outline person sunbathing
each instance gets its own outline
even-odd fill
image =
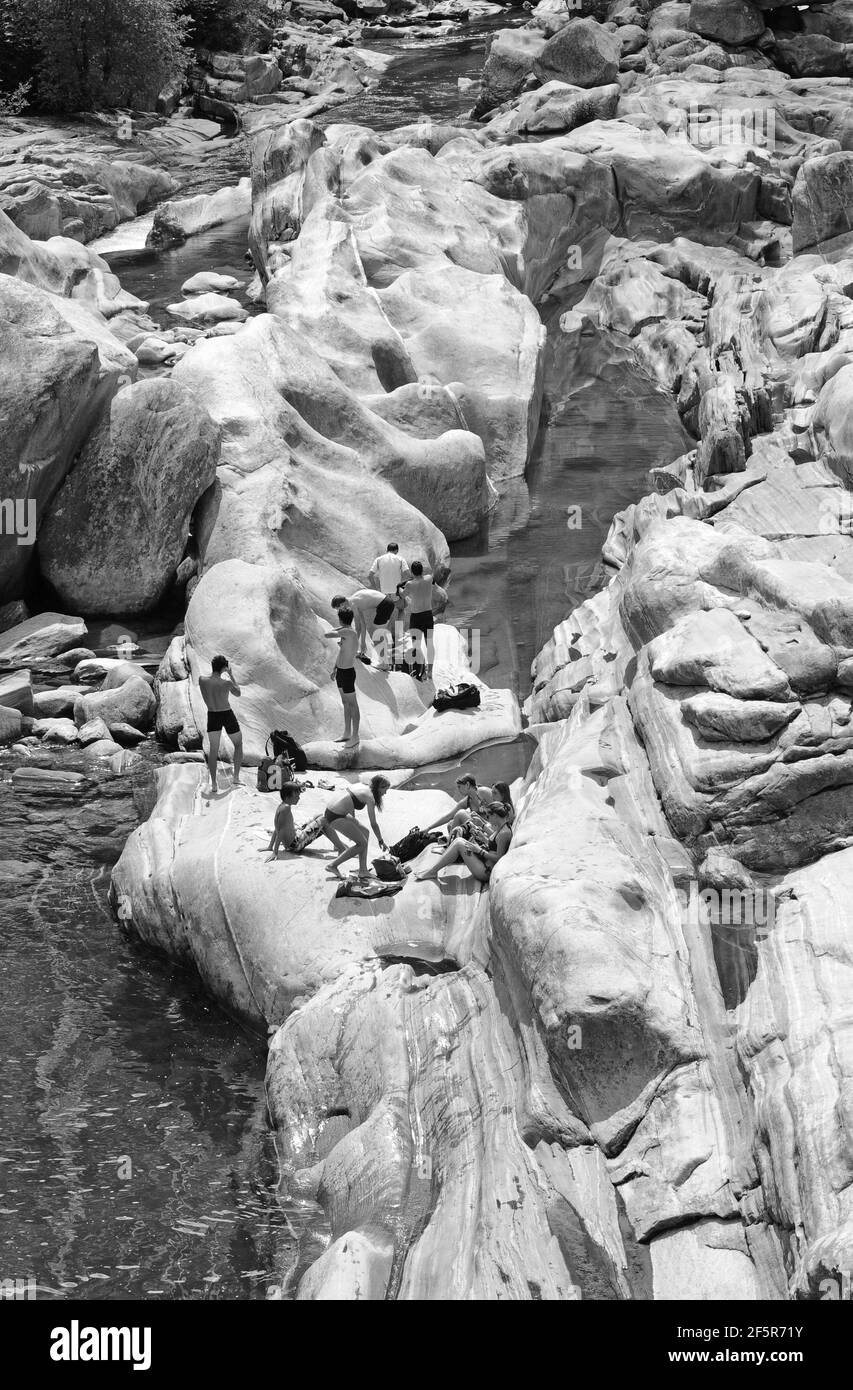
[[[492,832],[485,846],[480,846],[461,837],[453,839],[448,847],[430,868],[414,876],[417,882],[437,877],[441,869],[453,863],[462,862],[479,882],[487,883],[495,866],[507,852],[512,838],[512,831],[508,821],[508,809],[505,803],[496,801],[490,803],[486,809]]]

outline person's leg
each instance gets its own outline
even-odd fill
[[[243,753],[243,740],[241,731],[238,731],[231,735],[233,747],[233,785],[240,785],[240,773],[242,765]]]
[[[360,712],[356,693],[354,691],[344,696],[347,723],[350,731],[350,738],[346,741],[356,744],[359,740]]]
[[[326,835],[338,852],[342,852],[346,847],[336,832],[335,826],[337,822],[324,820],[322,833]]]
[[[425,653],[425,663],[424,670],[426,679],[432,681],[434,653],[434,630],[431,625],[429,629],[424,635]]]
[[[429,868],[415,875],[416,882],[429,878],[435,877],[442,868],[459,861],[461,857],[461,849],[463,842],[457,839],[452,841],[449,846]]]
[[[358,855],[360,863],[360,872],[367,874],[367,861],[366,856],[368,841],[368,833],[358,822],[354,817],[345,817],[335,822],[335,827],[339,834],[352,842],[349,848],[344,849],[327,867],[327,871],[337,874],[341,865],[349,859]]]
[[[364,613],[361,609],[357,608],[354,611],[354,624],[358,640],[358,656],[366,655],[367,625]]]
[[[211,788],[214,792],[218,790],[217,781],[217,764],[221,735],[221,731],[217,730],[208,731],[209,750],[208,753],[208,766]]]
[[[342,736],[336,740],[336,742],[345,743],[349,742],[350,732],[350,715],[348,703],[347,694],[339,685],[338,688],[342,703],[344,718],[344,731]]]
[[[486,882],[490,873],[483,861],[466,841],[460,843],[460,857],[475,879],[481,882]]]

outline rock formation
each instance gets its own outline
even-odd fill
[[[84,737],[96,758],[124,725],[177,746],[150,817],[130,839],[112,880],[121,915],[145,940],[196,966],[212,995],[247,1023],[272,1029],[267,1090],[288,1189],[324,1206],[332,1240],[293,1292],[300,1298],[808,1298],[852,1260],[848,904],[853,886],[853,540],[850,526],[853,245],[849,219],[851,123],[850,5],[612,3],[603,22],[579,16],[562,0],[541,0],[527,25],[493,37],[472,119],[384,131],[310,120],[276,101],[241,112],[252,154],[252,249],[262,310],[226,336],[190,338],[165,388],[117,387],[128,354],[100,304],[110,285],[89,252],[82,277],[63,277],[64,249],[18,241],[1,284],[19,340],[34,332],[47,448],[32,455],[44,505],[82,505],[105,470],[137,479],[141,459],[118,452],[104,413],[172,401],[210,448],[182,452],[199,556],[184,627],[163,658],[153,689],[134,669],[75,666],[78,687],[97,671],[104,687],[38,714],[45,737]],[[629,364],[661,394],[688,447],[651,470],[648,493],[616,516],[604,547],[605,586],[565,616],[535,661],[526,712],[539,746],[516,796],[514,841],[484,892],[461,869],[373,903],[334,898],[322,845],[265,863],[273,799],[246,787],[220,800],[201,797],[199,675],[216,650],[228,650],[244,689],[239,708],[254,759],[271,727],[287,723],[337,789],[369,768],[391,769],[383,826],[389,840],[449,806],[444,792],[406,791],[405,774],[519,730],[511,693],[482,687],[480,710],[439,716],[408,676],[358,671],[365,723],[358,754],[330,744],[340,707],[329,681],[329,596],[359,583],[386,534],[444,576],[451,541],[477,529],[493,491],[524,474],[540,421],[547,344],[539,309],[551,324],[547,351],[569,390]],[[0,737],[18,738],[29,708],[25,665],[82,639],[85,627],[54,614],[0,634],[0,659],[10,671]],[[189,511],[158,495],[139,528],[137,560],[152,594],[179,562]],[[459,637],[440,625],[437,678],[468,675]],[[12,390],[9,418],[32,437],[26,401]],[[308,820],[333,793],[313,787],[297,816]],[[221,71],[226,98],[254,68]],[[221,441],[215,485],[207,488],[214,436]],[[169,540],[154,558],[145,547],[154,528]],[[48,516],[45,556],[58,544]]]

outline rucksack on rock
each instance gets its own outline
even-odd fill
[[[267,754],[271,754],[273,759],[283,756],[288,759],[297,773],[306,771],[308,764],[306,755],[301,747],[293,737],[285,730],[275,730],[270,734],[266,747]]]
[[[405,863],[415,858],[430,844],[442,838],[441,831],[426,832],[414,827],[396,843],[390,847],[390,854],[400,861]]]
[[[458,683],[460,684],[437,692],[432,702],[432,706],[438,713],[453,709],[477,708],[481,702],[480,689],[472,683]]]
[[[404,870],[398,858],[390,854],[372,860],[374,872],[377,878],[385,882],[398,882],[403,880],[407,871]]]

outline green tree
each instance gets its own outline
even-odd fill
[[[34,38],[41,56],[37,68],[37,103],[49,109],[71,111],[121,106],[150,108],[165,81],[185,71],[191,56],[186,44],[189,23],[180,10],[179,0],[26,0],[22,6],[35,22]]]

